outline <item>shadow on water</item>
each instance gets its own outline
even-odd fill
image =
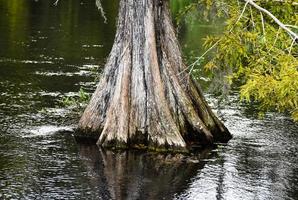
[[[206,162],[204,160],[211,157],[211,149],[205,149],[191,158],[182,155],[160,154],[149,152],[145,153],[137,150],[125,151],[120,151],[116,152],[102,149],[95,145],[89,145],[79,144],[79,149],[80,155],[87,169],[89,174],[92,174],[92,184],[96,185],[98,188],[99,195],[105,199],[149,199],[171,199],[183,192],[188,186],[199,170],[203,168]]]

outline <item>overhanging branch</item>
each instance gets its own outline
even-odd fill
[[[247,3],[248,3],[256,9],[264,13],[265,13],[271,18],[284,30],[291,36],[293,40],[294,40],[298,39],[298,35],[290,29],[276,17],[270,12],[257,4],[254,1],[250,0],[242,0],[245,1]]]
[[[280,27],[279,31],[281,29],[282,29],[286,31],[290,36],[292,38],[292,42],[289,53],[290,52],[294,44],[297,43],[298,39],[298,35],[289,28],[289,27],[293,28],[298,29],[298,27],[297,26],[285,24],[283,23],[276,17],[270,12],[264,8],[255,3],[253,0],[242,0],[246,2],[242,11],[237,20],[235,24],[240,21],[245,11],[248,4],[249,4],[253,7],[258,10],[262,13],[264,13],[270,16]],[[183,70],[178,75],[182,74],[184,72],[189,69],[190,69],[189,73],[191,74],[196,64],[198,64],[205,55],[207,54],[219,44],[222,40],[222,38],[218,40],[212,45],[212,46],[199,57],[198,57],[196,61]],[[282,0],[275,0],[273,1],[284,3],[284,1]],[[292,5],[297,6],[298,4],[298,3],[293,2]],[[232,32],[234,28],[233,26],[233,28],[228,32]],[[265,33],[264,29],[264,25],[263,26],[263,30]],[[262,22],[264,24],[263,19]],[[276,42],[275,40],[274,44]]]

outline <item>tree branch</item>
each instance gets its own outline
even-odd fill
[[[101,13],[102,16],[104,20],[104,23],[107,23],[107,18],[105,14],[104,10],[101,3],[101,0],[96,0],[96,5],[98,9]]]
[[[298,39],[298,35],[290,29],[283,23],[270,12],[262,7],[256,4],[254,1],[250,0],[242,0],[245,1],[247,3],[248,3],[255,8],[260,11],[267,14],[269,16],[283,29],[290,35],[293,40],[294,40]]]
[[[253,7],[261,12],[262,20],[262,26],[264,35],[265,37],[265,32],[264,21],[262,13],[264,13],[266,14],[273,19],[275,23],[277,23],[280,27],[280,28],[284,30],[289,34],[293,41],[290,48],[290,53],[293,46],[298,40],[298,35],[289,28],[288,27],[294,28],[298,28],[297,26],[289,25],[283,23],[276,17],[270,12],[264,8],[255,3],[253,0],[242,0],[246,2],[243,9],[236,22],[235,25],[239,22],[243,15],[245,11],[248,4],[249,4]],[[212,46],[199,57],[198,56],[197,60],[180,72],[178,75],[182,74],[184,72],[189,69],[189,74],[191,74],[196,64],[197,64],[202,60],[204,56],[208,53],[220,43],[222,39],[217,40]],[[274,0],[274,1],[283,3],[285,1],[281,0]],[[233,31],[234,27],[233,26],[229,32],[231,33]],[[298,3],[294,3],[291,5],[298,5]],[[251,14],[252,16],[252,12],[251,10]]]

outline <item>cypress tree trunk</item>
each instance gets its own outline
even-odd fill
[[[226,142],[231,138],[231,134],[213,113],[207,104],[197,83],[189,76],[188,72],[182,72],[186,67],[183,63],[181,53],[172,23],[167,0],[120,0],[119,16],[116,35],[113,47],[100,82],[80,121],[76,134],[77,138],[92,138],[97,140],[97,144],[106,147],[114,147],[118,148],[129,147],[185,151],[194,144],[204,145],[216,142]]]

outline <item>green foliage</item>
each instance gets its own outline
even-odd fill
[[[275,110],[281,112],[290,112],[294,120],[298,121],[298,49],[297,40],[293,40],[290,35],[278,26],[270,17],[251,6],[248,4],[245,8],[245,1],[227,0],[223,1],[199,0],[197,3],[197,8],[203,5],[207,8],[204,15],[208,18],[208,11],[217,13],[216,17],[221,17],[225,16],[225,30],[221,36],[210,36],[205,39],[205,46],[207,50],[216,43],[219,43],[213,49],[214,54],[209,55],[209,62],[205,65],[205,69],[213,72],[213,78],[218,78],[219,73],[224,74],[226,83],[239,88],[241,99],[248,102],[258,102],[261,111]],[[268,10],[281,21],[285,24],[291,24],[287,27],[297,33],[298,31],[298,5],[291,0],[277,1],[270,1],[260,0],[255,2],[262,7]]]
[[[61,101],[63,105],[68,107],[72,107],[76,109],[78,109],[82,108],[86,106],[90,100],[90,96],[89,94],[85,92],[83,88],[80,88],[80,89],[77,96],[73,97],[63,97]]]

